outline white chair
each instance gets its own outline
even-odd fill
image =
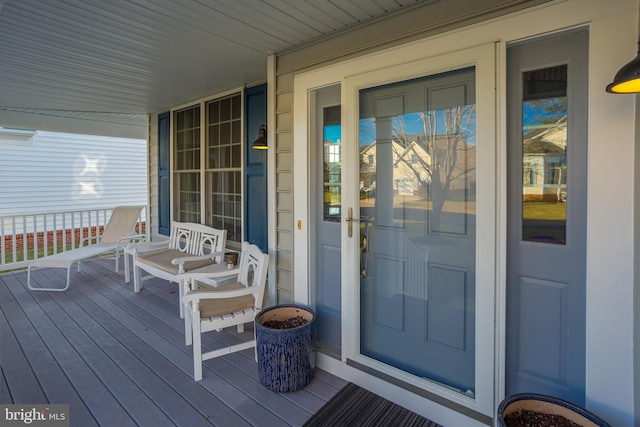
[[[194,372],[194,377],[196,381],[202,380],[202,361],[250,348],[255,346],[255,334],[252,340],[207,352],[202,352],[201,334],[210,331],[222,331],[224,327],[237,326],[238,332],[244,332],[244,323],[253,322],[257,313],[261,310],[266,284],[267,269],[269,256],[261,251],[258,247],[243,241],[240,258],[237,282],[215,287],[205,286],[200,288],[197,283],[199,279],[215,279],[225,273],[214,274],[203,272],[188,272],[180,276],[182,280],[189,280],[192,289],[182,298],[185,306],[185,337],[187,346],[193,344]]]
[[[119,206],[114,209],[101,235],[87,237],[80,242],[80,247],[34,260],[28,265],[28,288],[34,291],[65,291],[70,285],[70,271],[73,264],[77,263],[79,271],[81,261],[107,253],[114,252],[116,257],[115,272],[119,272],[119,258],[121,250],[133,241],[143,239],[145,235],[134,235],[134,231],[142,210],[143,206]],[[67,268],[66,283],[65,288],[47,288],[33,287],[31,283],[31,268]],[[84,246],[85,243],[97,239],[97,243]]]

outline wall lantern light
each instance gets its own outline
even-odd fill
[[[606,91],[609,93],[620,94],[625,94],[640,93],[640,40],[638,44],[639,47],[638,54],[634,59],[622,67],[616,74],[613,82],[606,87]]]
[[[266,127],[265,125],[261,125],[259,129],[259,136],[253,143],[251,148],[264,150],[268,149],[266,131]]]

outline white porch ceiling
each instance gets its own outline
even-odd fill
[[[164,111],[174,106],[228,89],[266,80],[266,57],[313,41],[434,0],[4,0],[0,0],[0,126],[29,127],[29,123],[46,125],[66,119],[71,124],[103,123],[131,129],[142,126],[146,132],[146,114]]]

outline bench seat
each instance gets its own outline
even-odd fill
[[[181,273],[180,270],[181,265],[172,263],[173,259],[184,258],[184,253],[173,249],[161,249],[158,250],[143,252],[138,255],[138,259],[140,263],[144,263],[146,266],[156,268],[166,272],[167,273],[176,276]],[[216,263],[211,257],[206,257],[208,258],[185,262],[183,267],[185,272],[207,266]]]
[[[226,230],[220,230],[202,224],[173,221],[171,227],[170,238],[166,241],[128,245],[127,251],[133,258],[134,292],[140,292],[142,288],[142,282],[152,277],[157,277],[179,284],[180,316],[184,317],[182,298],[188,290],[188,283],[184,283],[179,276],[184,273],[224,262],[224,254],[227,234]],[[149,273],[143,277],[142,271]]]

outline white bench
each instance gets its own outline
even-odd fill
[[[184,316],[182,299],[188,288],[188,283],[177,277],[181,274],[217,264],[223,264],[226,241],[226,230],[219,230],[205,225],[194,223],[172,222],[170,236],[168,240],[157,242],[132,244],[127,247],[125,257],[125,264],[128,264],[128,256],[132,256],[133,260],[134,292],[139,292],[142,288],[142,281],[155,277],[178,283],[179,287],[180,317]],[[129,281],[128,275],[129,267],[125,265],[126,270],[125,281]],[[148,275],[142,276],[142,270],[147,271]]]

